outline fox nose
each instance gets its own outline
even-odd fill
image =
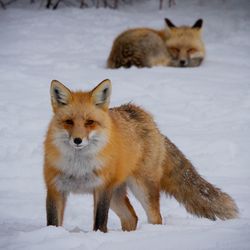
[[[74,138],[74,142],[77,146],[78,145],[82,143],[82,139],[80,138]]]
[[[186,66],[186,60],[180,60],[180,66],[182,67]]]

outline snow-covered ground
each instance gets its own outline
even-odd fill
[[[176,1],[178,5],[158,11],[158,1],[134,1],[134,6],[124,5],[117,10],[92,8],[82,10],[75,7],[67,8],[63,4],[55,11],[39,8],[39,3],[30,6],[28,1],[21,0],[9,6],[7,10],[0,9],[0,182],[0,249],[28,249],[32,250],[69,249],[109,249],[191,249],[250,249],[250,72],[250,1],[216,0],[210,1],[202,0]],[[118,218],[111,211],[109,217],[109,233],[92,232],[92,197],[88,195],[71,195],[67,205],[64,226],[60,228],[46,227],[45,202],[45,190],[42,173],[43,157],[43,142],[48,122],[52,114],[49,95],[49,87],[52,79],[57,79],[73,89],[90,89],[105,78],[109,78],[113,83],[112,106],[131,101],[141,105],[153,114],[160,128],[186,155],[204,177],[231,195],[236,201],[240,210],[240,217],[234,220],[224,221],[212,221],[196,218],[187,213],[175,200],[162,196],[161,201],[161,209],[165,225],[157,226],[148,224],[144,210],[131,194],[130,198],[140,219],[137,230],[133,232],[122,232]],[[207,49],[207,57],[202,67],[185,69],[157,67],[150,69],[129,69],[109,70],[104,67],[115,35],[128,28],[144,26],[158,28],[164,27],[164,17],[168,17],[176,24],[192,24],[201,16],[204,20],[204,38]]]

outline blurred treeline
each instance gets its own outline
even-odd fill
[[[40,7],[42,7],[50,9],[50,8],[56,10],[60,5],[71,6],[79,6],[79,8],[88,8],[92,7],[99,8],[99,7],[110,8],[116,9],[127,4],[131,5],[135,2],[139,2],[148,1],[146,0],[26,0],[31,4],[33,4],[38,2],[40,3]],[[161,9],[165,6],[171,7],[171,6],[176,4],[176,0],[155,0],[156,6],[160,9]],[[0,0],[0,6],[4,9],[5,9],[10,5],[16,2],[21,1],[25,1],[23,0]]]

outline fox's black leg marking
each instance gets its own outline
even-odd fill
[[[103,232],[107,232],[107,225],[108,215],[110,204],[111,197],[112,193],[111,191],[106,191],[96,194],[96,205],[94,223],[94,229],[95,231],[99,230]]]
[[[50,198],[47,194],[46,204],[47,216],[47,226],[53,225],[54,226],[59,226],[58,215],[56,206],[56,202],[51,199]]]

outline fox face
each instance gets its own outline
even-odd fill
[[[168,19],[165,19],[167,25],[169,29],[167,32],[169,37],[166,42],[167,49],[172,60],[170,66],[181,67],[192,67],[199,66],[202,62],[204,58],[205,54],[204,44],[202,40],[201,33],[202,23],[203,23],[202,19],[197,20],[193,26],[189,27],[185,26],[177,27]]]
[[[61,149],[62,153],[66,154],[68,152],[76,152],[89,155],[95,154],[100,151],[103,146],[107,143],[109,122],[107,118],[106,113],[108,108],[110,92],[111,92],[111,85],[109,80],[104,81],[90,92],[72,92],[58,81],[54,80],[51,84],[51,101],[54,113],[54,116],[52,121],[54,130],[53,133],[53,140],[56,146]]]

